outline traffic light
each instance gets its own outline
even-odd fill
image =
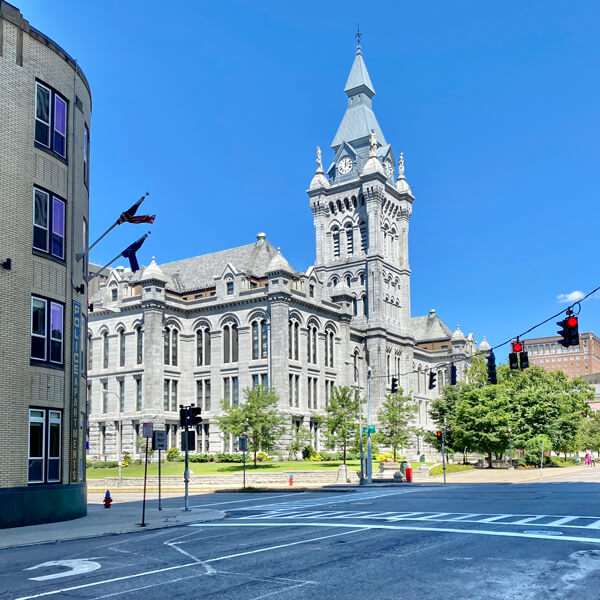
[[[394,377],[392,377],[391,382],[391,393],[396,393],[398,390],[398,378]]]
[[[511,343],[512,350],[509,354],[508,359],[510,369],[519,369],[519,354],[522,350],[522,344],[518,341]]]
[[[443,441],[443,432],[438,430],[437,432],[436,430],[436,437],[438,441],[438,442],[442,443]]]
[[[435,389],[436,381],[436,374],[434,371],[430,371],[429,374],[429,388],[430,390]]]
[[[180,426],[182,427],[186,427],[187,423],[188,413],[188,407],[185,407],[181,404],[179,413],[180,417]]]
[[[529,367],[528,354],[527,352],[523,351],[521,351],[519,355],[520,365],[520,369],[524,369]]]
[[[563,320],[556,323],[562,328],[557,332],[563,339],[557,342],[564,347],[575,346],[579,345],[578,320],[576,316],[567,313],[567,317]]]
[[[450,368],[450,384],[452,385],[456,385],[457,381],[457,369],[456,367],[453,363]]]
[[[201,411],[201,407],[191,407],[190,410],[190,421],[189,426],[193,427],[202,423]]]
[[[490,352],[487,356],[487,364],[488,382],[493,384],[497,384],[497,376],[496,371],[495,356],[493,352]]]

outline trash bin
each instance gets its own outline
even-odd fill
[[[408,463],[406,460],[402,460],[400,464],[400,470],[404,478],[406,475],[406,468]]]
[[[421,456],[420,454],[419,461],[421,463],[425,463],[426,459],[425,460],[425,456],[423,453]]]

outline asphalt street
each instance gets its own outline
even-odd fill
[[[0,598],[26,600],[36,598],[193,598],[257,600],[267,597],[288,600],[303,598],[334,599],[366,598],[527,600],[600,598],[600,469],[571,476],[572,480],[522,484],[435,485],[360,489],[356,492],[254,493],[224,493],[192,496],[190,506],[213,508],[229,513],[225,520],[155,531],[0,550]],[[181,498],[165,499],[166,506],[180,506]]]

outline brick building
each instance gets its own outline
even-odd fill
[[[87,80],[75,60],[47,36],[30,25],[17,8],[0,0],[0,323],[0,368],[3,376],[0,391],[0,497],[0,527],[29,524],[73,518],[86,514],[84,430],[85,424],[85,397],[84,348],[87,306],[85,279],[86,262],[76,261],[74,256],[87,245],[90,113],[92,96]]]
[[[560,336],[534,338],[521,340],[528,353],[530,364],[540,366],[548,371],[561,370],[571,379],[577,376],[583,376],[600,373],[600,339],[592,332],[579,334],[580,342],[579,346],[573,346],[565,348],[559,344]]]

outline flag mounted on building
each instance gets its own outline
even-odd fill
[[[121,224],[125,222],[137,224],[142,223],[153,223],[156,215],[140,215],[136,216],[136,212],[143,201],[149,194],[147,193],[140,198],[137,202],[128,209],[121,214],[117,221],[117,224]]]
[[[131,269],[134,273],[135,272],[140,269],[136,254],[136,253],[142,245],[147,237],[148,237],[149,233],[146,234],[133,243],[124,250],[121,255],[129,260]]]

